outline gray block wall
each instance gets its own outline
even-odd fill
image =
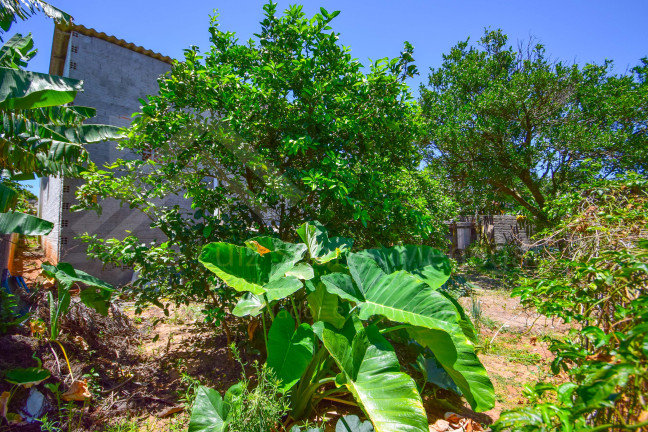
[[[47,260],[55,264],[59,259],[59,248],[60,244],[59,240],[60,228],[61,204],[61,199],[63,188],[63,179],[58,177],[42,177],[40,185],[39,210],[39,217],[54,223],[54,228],[47,236],[41,236],[41,244]]]
[[[132,113],[139,111],[140,105],[139,99],[158,92],[157,78],[169,70],[171,64],[102,39],[72,31],[69,44],[65,68],[66,76],[84,81],[84,91],[76,96],[74,105],[96,107],[97,115],[87,123],[108,124],[119,126],[129,126]],[[103,211],[100,217],[96,212],[70,212],[69,208],[75,204],[75,190],[83,182],[78,179],[49,179],[45,180],[41,193],[43,218],[55,222],[55,228],[44,242],[44,246],[56,251],[56,261],[64,261],[109,283],[118,286],[131,281],[133,270],[129,268],[104,267],[101,262],[87,257],[85,244],[74,238],[85,233],[94,234],[101,238],[125,238],[127,229],[144,241],[149,242],[163,237],[161,232],[151,230],[149,217],[123,206],[113,199],[101,202]],[[119,158],[131,159],[136,156],[131,152],[120,151],[113,141],[86,146],[92,161],[100,167]]]

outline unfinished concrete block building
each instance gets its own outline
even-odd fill
[[[84,80],[84,91],[76,97],[75,104],[97,108],[97,116],[91,119],[93,123],[129,126],[132,113],[139,111],[139,99],[158,92],[157,78],[171,69],[171,58],[86,27],[72,24],[65,26],[56,24],[50,62],[50,74]],[[152,241],[155,235],[161,234],[150,229],[150,220],[143,215],[120,206],[114,199],[102,202],[103,212],[100,217],[94,212],[69,212],[75,201],[75,191],[82,180],[56,177],[41,178],[39,208],[40,217],[52,222],[56,225],[50,234],[41,238],[47,260],[54,263],[65,261],[80,269],[115,285],[121,285],[131,281],[133,270],[128,268],[104,268],[103,263],[87,258],[85,245],[74,237],[85,233],[96,234],[102,238],[124,238],[127,229],[145,241]],[[128,159],[137,156],[117,149],[116,143],[108,142],[86,146],[92,161],[100,167],[119,158]]]

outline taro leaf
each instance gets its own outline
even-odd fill
[[[68,78],[16,69],[0,68],[0,109],[31,109],[35,108],[62,105],[73,101],[78,91],[82,91],[82,81]]]
[[[339,313],[340,307],[338,296],[328,292],[323,284],[319,283],[307,297],[309,307],[311,311],[313,321],[322,321],[331,324],[337,328],[341,328],[344,324],[345,318]]]
[[[329,239],[327,231],[321,223],[317,221],[303,223],[297,230],[297,233],[307,246],[310,257],[320,264],[323,264],[341,256],[341,254],[351,249],[353,243],[352,239],[340,237],[334,237]]]
[[[242,317],[250,315],[251,316],[257,316],[263,309],[266,305],[266,303],[262,296],[258,296],[247,291],[240,299],[235,307],[232,312],[235,316]]]
[[[363,328],[360,322],[350,319],[341,332],[329,324],[317,321],[312,328],[329,352],[341,371],[336,380],[337,385],[346,386],[371,420],[377,432],[397,432],[428,431],[427,419],[421,398],[411,377],[400,371],[399,362],[390,343],[380,334],[378,328],[373,325]]]
[[[89,286],[111,291],[113,290],[113,286],[105,282],[80,270],[74,269],[69,263],[59,262],[56,266],[46,263],[42,264],[43,273],[49,277],[54,278],[62,284],[68,286],[79,283]]]
[[[461,396],[462,394],[446,370],[439,364],[435,358],[426,357],[422,354],[420,354],[417,359],[418,366],[426,381],[446,390],[450,390]]]
[[[374,249],[370,249],[361,251],[356,255],[371,257],[386,274],[390,274],[402,270],[406,271],[435,289],[440,287],[450,278],[451,268],[450,261],[446,255],[438,250],[427,246],[411,246],[398,246],[390,248]]]
[[[295,329],[295,322],[291,315],[285,310],[281,310],[275,317],[268,335],[268,352],[267,363],[274,371],[278,379],[282,381],[282,391],[286,392],[297,383],[313,357],[314,347],[313,332],[309,324],[303,323]]]
[[[341,273],[333,273],[331,274],[322,276],[321,280],[329,293],[334,294],[343,299],[356,303],[362,303],[365,299],[364,294],[358,289],[349,275]]]
[[[263,287],[266,291],[265,296],[268,302],[282,299],[287,297],[294,293],[303,287],[303,283],[297,278],[293,276],[288,277],[284,277],[270,282]]]
[[[370,421],[362,422],[357,415],[346,415],[339,419],[336,425],[335,432],[374,432],[374,428]]]
[[[457,331],[450,333],[442,330],[430,329],[419,327],[412,327],[407,329],[410,336],[420,344],[429,348],[460,390],[473,409],[478,412],[486,411],[492,408],[495,402],[494,388],[485,369],[475,353],[473,346],[463,333]]]
[[[366,320],[375,315],[381,315],[392,321],[414,325],[408,330],[413,338],[422,345],[429,347],[463,393],[473,409],[477,411],[485,411],[494,407],[494,390],[486,371],[474,352],[474,345],[464,332],[461,322],[461,317],[454,303],[443,294],[405,271],[400,271],[390,274],[385,274],[375,261],[365,254],[350,254],[347,260],[351,274],[363,298],[358,304],[360,318]],[[322,279],[329,280],[328,276]]]
[[[477,338],[476,331],[472,322],[465,312],[463,308],[459,303],[452,295],[445,291],[438,291],[443,295],[454,305],[459,315],[458,320],[460,326],[464,334],[473,344],[477,344],[478,340]]]
[[[32,367],[28,368],[17,368],[11,369],[5,372],[5,380],[13,384],[22,385],[26,388],[30,388],[31,386],[36,385],[50,377],[51,373],[47,370],[40,367]]]
[[[224,402],[221,396],[216,390],[202,386],[199,386],[191,414],[188,432],[225,432],[227,425],[227,417],[229,409],[228,405]]]
[[[296,277],[301,280],[305,280],[305,281],[313,279],[314,275],[314,270],[309,264],[305,263],[299,263],[292,269],[287,272],[285,276],[292,276]]]
[[[103,316],[107,316],[110,306],[111,292],[107,290],[103,289],[99,289],[91,287],[85,289],[80,292],[80,298],[83,303],[89,307],[94,309]]]
[[[285,257],[285,260],[292,261],[293,266],[297,262],[302,259],[306,251],[306,245],[299,243],[292,243],[284,242],[276,238],[267,236],[258,236],[260,237],[255,237],[245,242],[245,245],[253,250],[257,251],[259,254],[264,255],[264,251]]]
[[[54,226],[52,222],[47,221],[34,216],[18,212],[11,212],[9,213],[0,213],[0,234],[8,234],[15,233],[25,235],[45,235],[51,232]]]
[[[204,246],[199,260],[208,269],[213,272],[228,285],[239,291],[246,291],[259,295],[266,292],[265,285],[284,276],[303,256],[306,250],[306,246],[302,244],[294,245],[266,237],[259,237],[247,242],[246,248],[222,242],[211,243]]]
[[[94,309],[102,315],[106,316],[110,305],[110,300],[113,287],[109,284],[80,270],[74,269],[70,264],[63,262],[59,262],[56,267],[46,262],[42,264],[43,273],[49,277],[55,278],[59,283],[59,292],[64,288],[69,288],[74,284],[79,283],[88,286],[80,292],[80,297],[82,302],[87,306]]]

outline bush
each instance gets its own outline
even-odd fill
[[[618,180],[601,182],[585,187],[554,202],[553,211],[565,218],[556,229],[542,233],[542,243],[545,248],[536,277],[527,279],[514,292],[526,305],[535,307],[540,313],[578,324],[566,338],[553,340],[550,348],[556,355],[551,367],[554,373],[566,372],[570,381],[560,385],[540,383],[525,390],[531,406],[503,413],[493,430],[538,431],[556,431],[635,430],[648,424],[648,401],[644,398],[648,391],[648,258],[648,205],[647,182],[645,178],[631,174]]]

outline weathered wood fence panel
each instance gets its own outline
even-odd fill
[[[524,218],[513,215],[478,215],[476,216],[461,216],[456,220],[448,222],[449,230],[449,238],[451,245],[451,254],[454,255],[465,250],[472,244],[482,240],[487,242],[495,247],[511,244],[519,244],[523,249],[530,244],[530,239],[534,232],[531,224]]]

